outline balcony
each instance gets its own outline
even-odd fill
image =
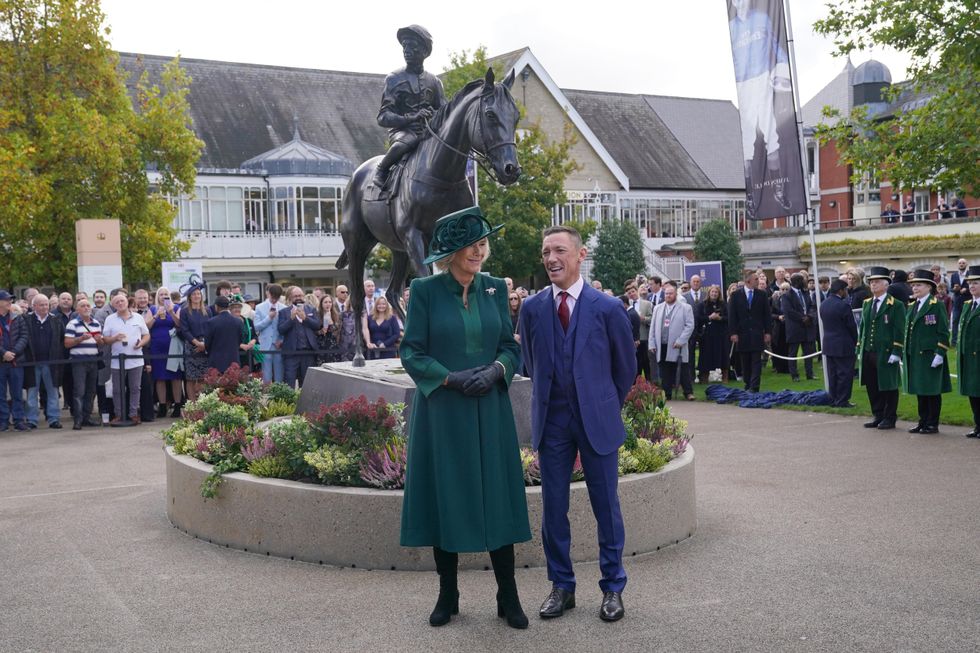
[[[237,231],[229,232],[207,231],[181,231],[177,237],[192,244],[189,250],[182,258],[207,260],[246,259],[290,259],[313,258],[337,258],[343,250],[343,241],[337,232],[290,230],[288,231]]]

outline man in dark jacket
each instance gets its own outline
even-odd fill
[[[12,296],[5,291],[0,290],[0,394],[4,398],[0,403],[0,431],[7,431],[12,415],[15,430],[23,431],[29,429],[24,420],[23,386],[24,382],[24,368],[17,364],[24,359],[28,344],[26,327],[23,318],[10,312]],[[5,400],[9,390],[10,404]]]
[[[757,288],[759,277],[754,271],[744,275],[744,287],[733,293],[729,300],[729,331],[731,342],[735,343],[736,350],[741,357],[741,367],[746,390],[758,392],[760,388],[762,362],[761,357],[763,351],[770,341],[772,325],[769,299],[765,291]]]
[[[912,296],[912,291],[907,282],[908,278],[908,274],[905,270],[896,269],[892,271],[892,283],[888,286],[887,293],[891,295],[901,302],[907,305]]]
[[[796,357],[798,350],[802,347],[803,355],[807,356],[814,353],[814,345],[817,334],[817,320],[816,307],[812,302],[810,294],[806,292],[804,279],[801,274],[795,273],[790,278],[790,291],[782,294],[780,298],[780,309],[784,317],[784,326],[788,357]],[[807,379],[814,380],[813,358],[805,358],[804,365]],[[797,360],[790,360],[787,366],[793,381],[799,381]]]
[[[823,338],[822,349],[827,361],[827,372],[830,399],[833,406],[842,407],[852,407],[850,400],[854,378],[854,367],[856,359],[856,349],[858,334],[855,320],[847,298],[847,283],[839,279],[833,281],[827,301],[823,302],[820,309],[820,315],[823,326]]]
[[[218,296],[214,306],[217,314],[209,320],[206,327],[205,340],[205,345],[208,356],[208,366],[224,373],[233,362],[238,363],[241,340],[242,321],[230,312],[231,302],[227,296]]]
[[[62,428],[60,421],[61,406],[59,393],[62,377],[62,364],[49,364],[48,361],[63,360],[64,342],[64,328],[60,319],[50,313],[49,299],[44,294],[37,294],[32,301],[33,313],[26,318],[28,342],[27,360],[36,364],[34,368],[27,368],[25,385],[29,388],[26,419],[30,427],[36,428],[40,417],[39,396],[42,386],[46,394],[45,407],[45,415],[49,428],[58,429]]]
[[[295,285],[288,293],[289,310],[280,311],[279,320],[279,331],[283,338],[282,347],[284,375],[284,382],[292,388],[297,381],[301,388],[308,367],[314,362],[314,352],[317,348],[316,333],[322,325],[315,309],[305,303],[303,289]]]

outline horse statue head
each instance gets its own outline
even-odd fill
[[[469,121],[470,129],[470,142],[473,149],[480,156],[489,173],[494,179],[505,186],[516,182],[522,172],[518,161],[515,134],[520,115],[518,108],[510,92],[515,79],[515,71],[511,71],[501,84],[495,84],[495,76],[492,68],[488,68],[482,84],[479,103],[474,103],[474,108],[479,112],[478,119]]]

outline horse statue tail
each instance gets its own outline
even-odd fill
[[[335,264],[335,269],[343,269],[348,266],[349,259],[346,248],[345,248],[340,255],[338,259]]]

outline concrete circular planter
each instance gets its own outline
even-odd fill
[[[175,455],[170,447],[166,447],[167,516],[177,528],[208,542],[251,552],[316,563],[369,569],[434,570],[430,549],[398,546],[403,492],[324,486],[277,479],[265,479],[242,473],[227,473],[215,499],[202,498],[200,485],[212,466],[185,455]],[[625,557],[651,552],[691,537],[696,527],[694,449],[689,446],[686,452],[657,473],[620,477],[619,492],[626,530]],[[572,559],[577,562],[598,560],[596,528],[584,482],[571,483],[569,519],[573,530]],[[540,538],[542,507],[540,487],[528,487],[527,498],[533,540],[515,546],[518,566],[537,567],[545,564]],[[482,569],[490,563],[486,554],[465,554],[460,557],[461,568]]]

